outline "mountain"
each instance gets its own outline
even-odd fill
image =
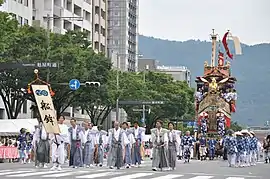
[[[251,46],[243,44],[242,47],[242,51],[243,55],[239,56],[235,56],[235,59],[231,61],[232,75],[237,78],[236,88],[238,93],[237,111],[232,118],[243,125],[264,125],[270,118],[270,59],[269,55],[270,49],[270,44],[260,44]],[[180,65],[187,66],[191,71],[193,82],[195,77],[203,75],[203,69],[204,61],[208,61],[210,65],[211,55],[211,44],[210,42],[195,40],[189,40],[184,42],[164,40],[140,35],[139,38],[139,52],[146,58],[152,58],[158,60],[163,65]]]

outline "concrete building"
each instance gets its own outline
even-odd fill
[[[151,71],[155,71],[157,70],[158,62],[157,60],[149,58],[139,58],[138,61],[138,71],[143,71],[147,68],[145,67],[148,67],[148,70]]]
[[[138,8],[139,4],[138,0],[108,0],[108,34],[107,38],[108,42],[108,56],[111,57],[112,52],[116,52],[119,59],[119,66],[122,71],[137,71],[138,65]]]
[[[183,66],[157,66],[157,71],[172,75],[172,76],[175,80],[182,81],[186,81],[190,87],[191,85],[191,75],[190,71],[187,67]]]
[[[40,26],[50,30],[55,33],[60,33],[64,34],[68,30],[78,30],[86,32],[88,35],[89,40],[91,40],[93,45],[93,49],[97,52],[102,52],[106,54],[107,45],[106,34],[107,29],[106,24],[107,17],[106,8],[107,0],[7,0],[0,9],[2,11],[10,12],[16,14],[17,21],[21,24],[26,24]]]
[[[93,47],[96,51],[101,52],[102,52],[105,54],[107,54],[107,0],[92,0],[92,26],[93,24],[92,37]]]

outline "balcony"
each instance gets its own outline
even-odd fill
[[[104,10],[106,13],[106,6],[105,2],[101,0],[100,3],[100,8]]]
[[[100,41],[99,36],[101,35],[97,32],[94,33],[94,37],[93,41],[98,41],[99,42]]]
[[[97,14],[95,14],[95,19],[94,19],[96,24],[100,24],[100,16]]]
[[[53,14],[59,17],[63,16],[62,15],[62,11],[61,7],[54,5],[53,12]]]
[[[100,35],[100,43],[105,44],[106,44],[106,40],[105,35],[104,37],[101,33]]]

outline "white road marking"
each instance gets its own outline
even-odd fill
[[[88,175],[78,176],[75,178],[88,179],[96,178],[103,177],[112,175],[121,174],[124,172],[103,172],[105,173],[100,173],[92,174]]]
[[[246,179],[242,177],[227,177],[229,178],[225,178],[228,179]]]
[[[74,171],[72,172],[68,172],[56,174],[46,175],[41,176],[41,177],[48,178],[54,178],[68,176],[75,174],[78,175],[91,172],[92,171]]]
[[[195,176],[197,177],[188,178],[191,179],[210,179],[214,177],[212,176]]]
[[[149,176],[155,174],[153,173],[135,173],[137,174],[133,174],[116,177],[112,178],[109,179],[135,179],[141,177]]]
[[[12,174],[19,174],[23,173],[34,172],[30,170],[31,171],[11,171],[0,173],[0,176]]]
[[[64,170],[62,171],[49,171],[39,172],[29,173],[23,174],[11,175],[6,176],[8,177],[25,177],[39,175],[49,174],[53,173],[57,173],[66,172]]]
[[[151,179],[170,179],[182,177],[183,175],[169,174],[167,175],[158,177],[150,178]]]

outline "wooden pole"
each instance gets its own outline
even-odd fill
[[[213,34],[211,35],[212,43],[212,52],[211,63],[211,67],[214,67],[215,66],[216,52],[216,45],[217,35],[215,33],[214,29],[211,30],[213,30]]]

